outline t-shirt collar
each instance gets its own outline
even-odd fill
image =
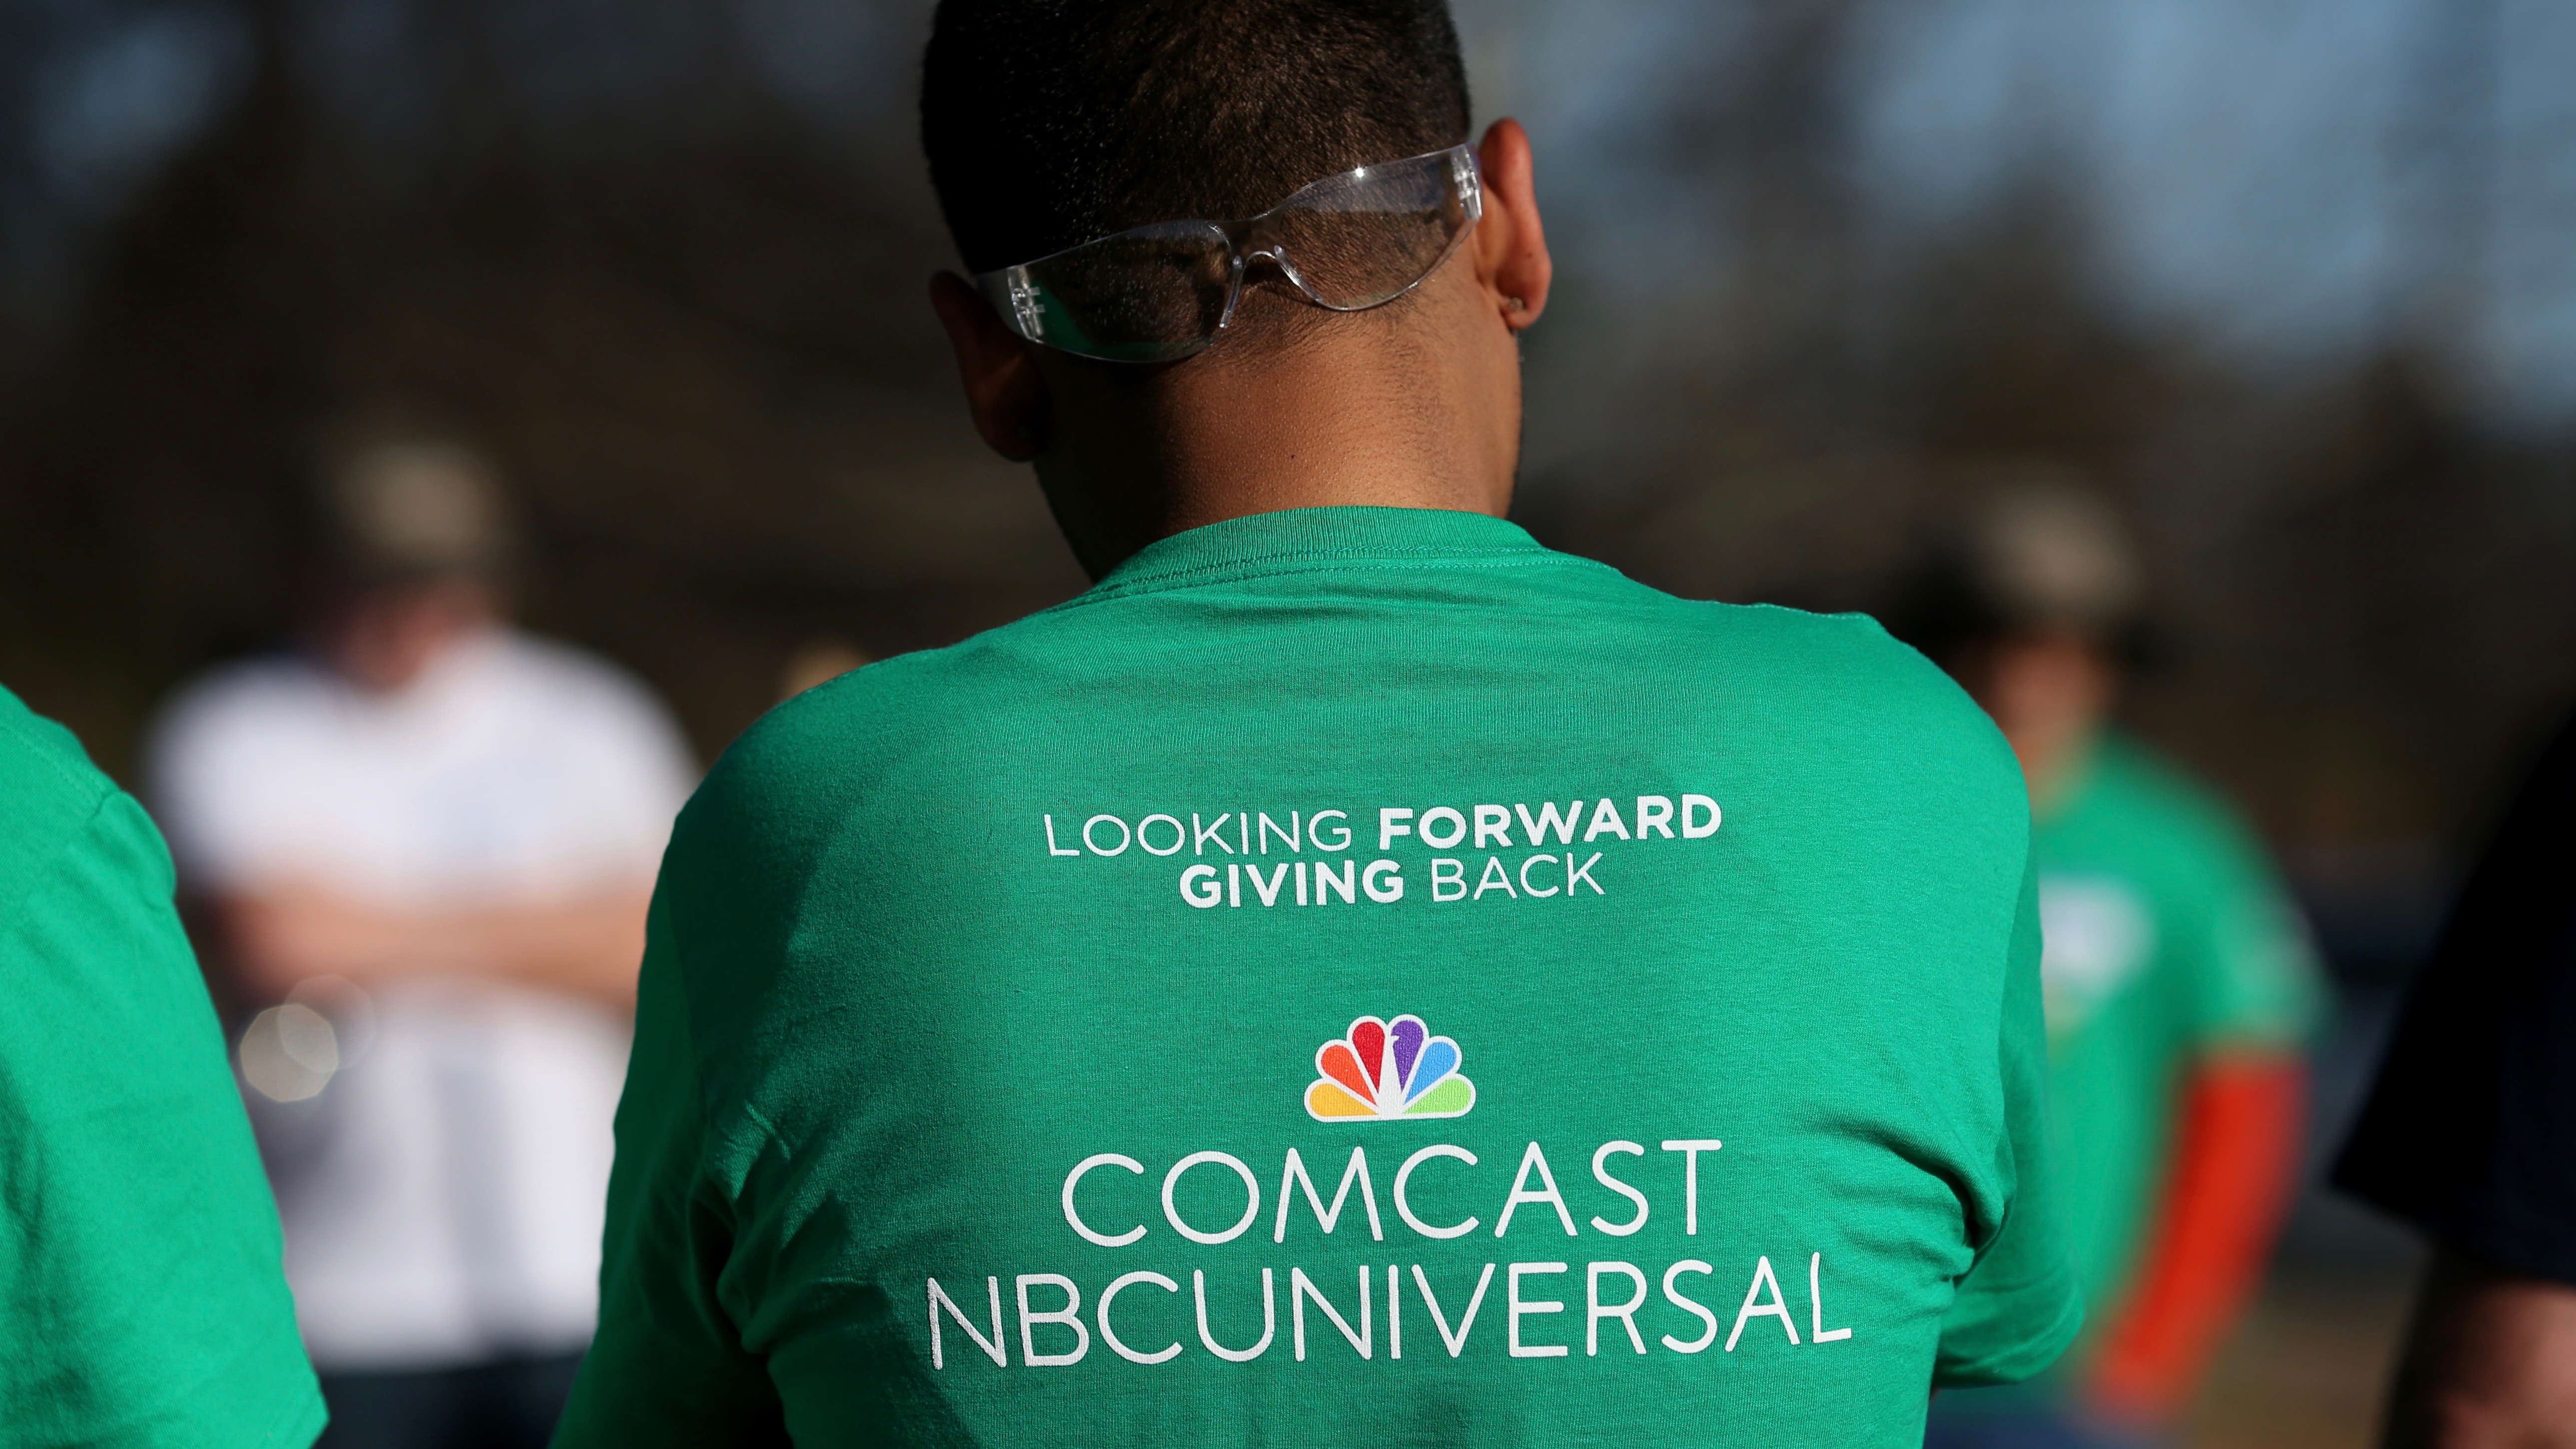
[[[1533,563],[1556,557],[1516,524],[1481,514],[1454,510],[1367,506],[1297,508],[1249,515],[1184,531],[1147,545],[1101,580],[1084,598],[1099,598],[1355,564],[1488,564]]]

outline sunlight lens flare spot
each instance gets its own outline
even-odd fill
[[[238,1054],[243,1079],[262,1095],[280,1103],[306,1100],[318,1094],[342,1065],[338,1037],[330,1019],[308,1005],[292,1002],[260,1012],[243,1034]]]

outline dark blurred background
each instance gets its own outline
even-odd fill
[[[2576,685],[2576,9],[2524,0],[1458,0],[1481,117],[1518,114],[1534,134],[1561,290],[1529,346],[1530,425],[1520,518],[1542,537],[1689,596],[1869,608],[1934,515],[2005,470],[2067,470],[2117,499],[2148,550],[2160,649],[2125,710],[2135,726],[2235,793],[2284,857],[2338,976],[2343,1005],[2326,1052],[2320,1142],[2330,1135],[2499,795]],[[105,768],[129,780],[149,712],[183,675],[282,636],[296,603],[297,502],[325,429],[356,416],[457,431],[505,466],[534,541],[523,601],[530,622],[613,655],[667,693],[708,758],[775,699],[790,657],[821,640],[880,654],[941,645],[1069,595],[1083,584],[1027,476],[982,452],[958,403],[923,284],[950,256],[913,144],[912,81],[929,7],[913,0],[0,0],[0,680],[78,731]],[[2404,1238],[2313,1193],[2204,1410],[2201,1444],[2360,1444],[2413,1251]]]

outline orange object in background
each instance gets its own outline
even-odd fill
[[[2107,1329],[2085,1393],[2099,1414],[2125,1423],[2167,1423],[2181,1410],[2221,1338],[2255,1288],[2294,1186],[2306,1092],[2306,1071],[2297,1059],[2268,1055],[2219,1057],[2195,1069],[2187,1085],[2169,1182],[2134,1288]]]

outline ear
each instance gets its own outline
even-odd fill
[[[1044,448],[1049,410],[1048,392],[1026,342],[1004,324],[980,292],[956,273],[941,271],[930,280],[930,300],[950,340],[977,432],[994,451],[1012,462],[1028,462]]]
[[[1507,326],[1516,332],[1534,322],[1545,308],[1553,272],[1533,188],[1532,153],[1525,131],[1516,121],[1506,117],[1491,124],[1477,150],[1483,190],[1483,215],[1471,240],[1478,275]]]

